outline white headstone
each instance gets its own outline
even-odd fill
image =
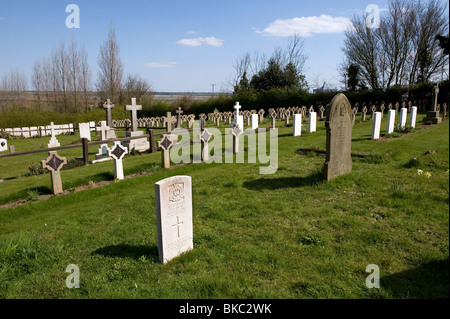
[[[91,136],[90,123],[79,123],[79,126],[80,138],[87,138],[90,142],[91,140]]]
[[[302,119],[302,115],[300,114],[294,114],[293,125],[293,136],[301,136],[301,131]]]
[[[407,116],[407,108],[401,108],[400,111],[400,126],[402,129],[405,128],[406,124]]]
[[[417,114],[417,108],[416,106],[412,106],[411,108],[410,119],[410,126],[411,128],[415,128],[416,124]]]
[[[259,122],[259,118],[258,114],[251,114],[251,128],[252,130],[256,130],[258,127]]]
[[[192,182],[190,176],[173,176],[155,183],[155,193],[158,239],[158,244],[159,260],[163,263],[167,262],[183,253],[193,249],[193,234],[192,211]]]
[[[29,138],[30,136],[30,128],[28,127],[23,127],[22,130],[22,136],[25,138]]]
[[[39,135],[38,128],[39,127],[30,127],[30,136],[32,137],[37,136]]]
[[[7,151],[8,149],[7,140],[5,139],[0,139],[0,152]]]
[[[373,115],[374,115],[372,133],[372,140],[375,140],[380,138],[381,119],[382,113],[380,112],[374,112]]]
[[[316,132],[316,125],[317,113],[315,112],[310,112],[309,115],[309,132],[312,133]]]
[[[388,111],[388,115],[387,124],[386,133],[387,135],[392,133],[394,132],[395,118],[395,110],[392,109]]]

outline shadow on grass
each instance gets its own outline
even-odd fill
[[[420,299],[424,298],[428,299],[447,298],[449,297],[449,259],[445,259],[443,260],[436,260],[422,265],[416,268],[384,277],[381,277],[380,282],[381,286],[389,291],[396,298],[407,298]]]
[[[147,261],[154,262],[158,262],[158,247],[156,246],[139,245],[135,246],[126,244],[121,244],[117,245],[112,245],[97,249],[91,255],[100,255],[106,257],[112,257],[129,258],[139,260],[144,256]]]
[[[323,182],[323,172],[317,172],[305,177],[294,177],[272,178],[274,179],[267,178],[263,178],[255,180],[249,181],[243,183],[243,187],[244,187],[250,190],[276,189],[285,188],[293,188],[300,187],[317,185]]]

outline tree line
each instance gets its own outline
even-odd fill
[[[346,31],[343,50],[344,56],[344,61],[340,67],[340,71],[347,89],[351,91],[368,88],[376,90],[405,86],[409,87],[434,80],[443,80],[444,73],[448,71],[448,20],[447,5],[443,2],[432,0],[427,2],[412,0],[391,0],[388,4],[387,13],[381,16],[379,26],[371,27],[367,25],[366,16],[363,14],[355,15],[351,20],[353,27]]]
[[[99,71],[96,83],[93,83],[91,67],[88,63],[88,57],[85,47],[79,49],[74,37],[68,45],[63,41],[51,51],[50,55],[35,61],[32,68],[31,80],[29,83],[25,74],[18,70],[14,70],[3,76],[0,85],[0,103],[2,111],[10,106],[32,104],[27,99],[27,90],[30,84],[33,91],[33,103],[38,110],[49,110],[59,112],[86,112],[108,98],[115,103],[122,103],[134,96],[139,100],[145,95],[151,92],[151,85],[137,74],[128,74],[124,77],[124,66],[120,57],[120,47],[117,40],[114,26],[110,25],[108,39],[101,45],[98,61]]]

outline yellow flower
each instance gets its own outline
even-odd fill
[[[423,174],[423,170],[419,169],[418,168],[417,173],[418,175],[422,175]]]
[[[426,172],[425,174],[427,178],[430,178],[431,177],[431,173],[430,172]]]

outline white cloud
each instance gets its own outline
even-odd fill
[[[175,66],[179,63],[177,62],[148,62],[150,63],[146,63],[145,66],[151,68],[167,68]]]
[[[183,39],[180,40],[176,43],[180,45],[191,46],[199,46],[206,45],[210,46],[219,47],[223,45],[224,41],[215,37],[207,37],[205,38],[201,37],[197,37],[199,38]]]
[[[314,16],[289,19],[278,19],[271,23],[263,30],[256,30],[256,32],[265,35],[279,37],[287,37],[296,34],[302,37],[309,37],[314,34],[329,33],[336,33],[345,31],[351,24],[350,19],[343,17],[334,17],[327,15],[322,15],[320,16]]]

